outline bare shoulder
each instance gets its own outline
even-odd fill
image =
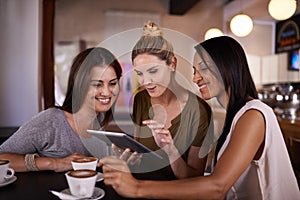
[[[264,116],[261,111],[260,111],[256,109],[250,109],[246,111],[245,110],[245,114],[244,112],[240,118],[239,118],[237,123],[245,123],[250,125],[253,124],[257,124],[255,125],[261,124],[265,124],[265,120]]]
[[[250,109],[243,113],[242,115],[238,120],[235,126],[235,131],[233,132],[238,132],[240,136],[243,135],[245,136],[247,134],[251,135],[255,137],[259,137],[260,139],[264,138],[265,133],[265,129],[266,125],[265,122],[265,118],[264,116],[259,110],[255,109]]]

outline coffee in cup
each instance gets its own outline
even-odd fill
[[[92,196],[94,191],[95,186],[97,177],[97,171],[93,170],[85,169],[82,169],[78,170],[72,170],[68,172],[65,174],[69,187],[71,194],[77,197],[83,198],[87,198]]]
[[[97,165],[98,161],[99,160],[95,157],[82,157],[84,158],[79,158],[75,159],[71,162],[72,164],[73,169],[76,170],[81,169],[85,169],[96,170]]]
[[[9,167],[10,163],[10,161],[8,160],[0,160],[0,183],[2,183],[6,181],[8,179],[14,176],[14,171],[13,169]]]

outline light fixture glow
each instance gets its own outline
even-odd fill
[[[204,38],[205,40],[215,37],[222,36],[224,35],[222,31],[220,29],[216,28],[210,28],[210,29],[206,31]]]
[[[230,28],[232,32],[233,33],[237,36],[241,37],[245,37],[246,36],[252,31],[253,27],[253,22],[251,18],[247,15],[243,14],[238,14],[231,19],[230,24]]]
[[[268,5],[268,10],[270,14],[274,19],[279,20],[284,20],[290,18],[295,12],[297,7],[297,3],[296,0],[270,0],[269,4]]]

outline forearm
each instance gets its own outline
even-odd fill
[[[103,165],[103,169],[104,183],[111,186],[122,196],[133,198],[140,198],[163,199],[223,199],[228,189],[228,185],[226,188],[227,181],[227,177],[223,178],[217,177],[213,175],[207,176],[200,176],[192,178],[180,179],[179,180],[163,181],[138,180],[133,177],[125,161],[112,157],[105,157],[100,161]]]
[[[179,158],[171,163],[171,167],[176,177],[180,179],[185,178],[198,176],[203,175],[202,170],[201,172],[194,168],[190,166],[180,157],[181,158]]]
[[[26,166],[25,161],[25,155],[9,153],[2,153],[4,154],[0,154],[0,159],[10,160],[10,167],[14,169],[17,172],[25,172],[29,171]],[[36,167],[40,170],[55,170],[55,161],[53,158],[39,157],[35,157],[35,161]]]
[[[220,199],[224,199],[225,192],[223,191],[221,186],[216,183],[212,181],[207,177],[197,177],[193,178],[171,181],[139,181],[139,185],[137,188],[136,196],[134,197],[143,198],[166,199]]]
[[[203,175],[204,171],[204,168],[200,169],[199,168],[197,169],[193,167],[186,161],[182,158],[177,149],[177,148],[174,147],[172,151],[168,154],[171,167],[176,177],[180,179],[183,178],[193,177],[201,175]]]
[[[25,172],[29,170],[26,168],[25,161],[25,157],[24,155],[8,153],[1,153],[0,155],[0,159],[9,160],[10,162],[10,167],[14,169],[17,172]]]
[[[36,165],[39,170],[51,170],[56,171],[57,167],[56,166],[55,158],[41,157],[36,157],[35,160]]]

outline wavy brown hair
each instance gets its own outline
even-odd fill
[[[89,48],[79,53],[74,59],[71,67],[68,81],[68,85],[65,99],[62,106],[59,108],[70,113],[75,113],[79,110],[83,103],[89,87],[90,75],[92,68],[99,66],[107,67],[112,66],[117,76],[117,79],[120,80],[122,73],[122,69],[120,64],[113,54],[108,50],[104,48],[100,47],[95,47],[93,48]],[[112,119],[112,111],[114,105],[105,113],[104,119],[100,123],[101,127],[105,125]]]

